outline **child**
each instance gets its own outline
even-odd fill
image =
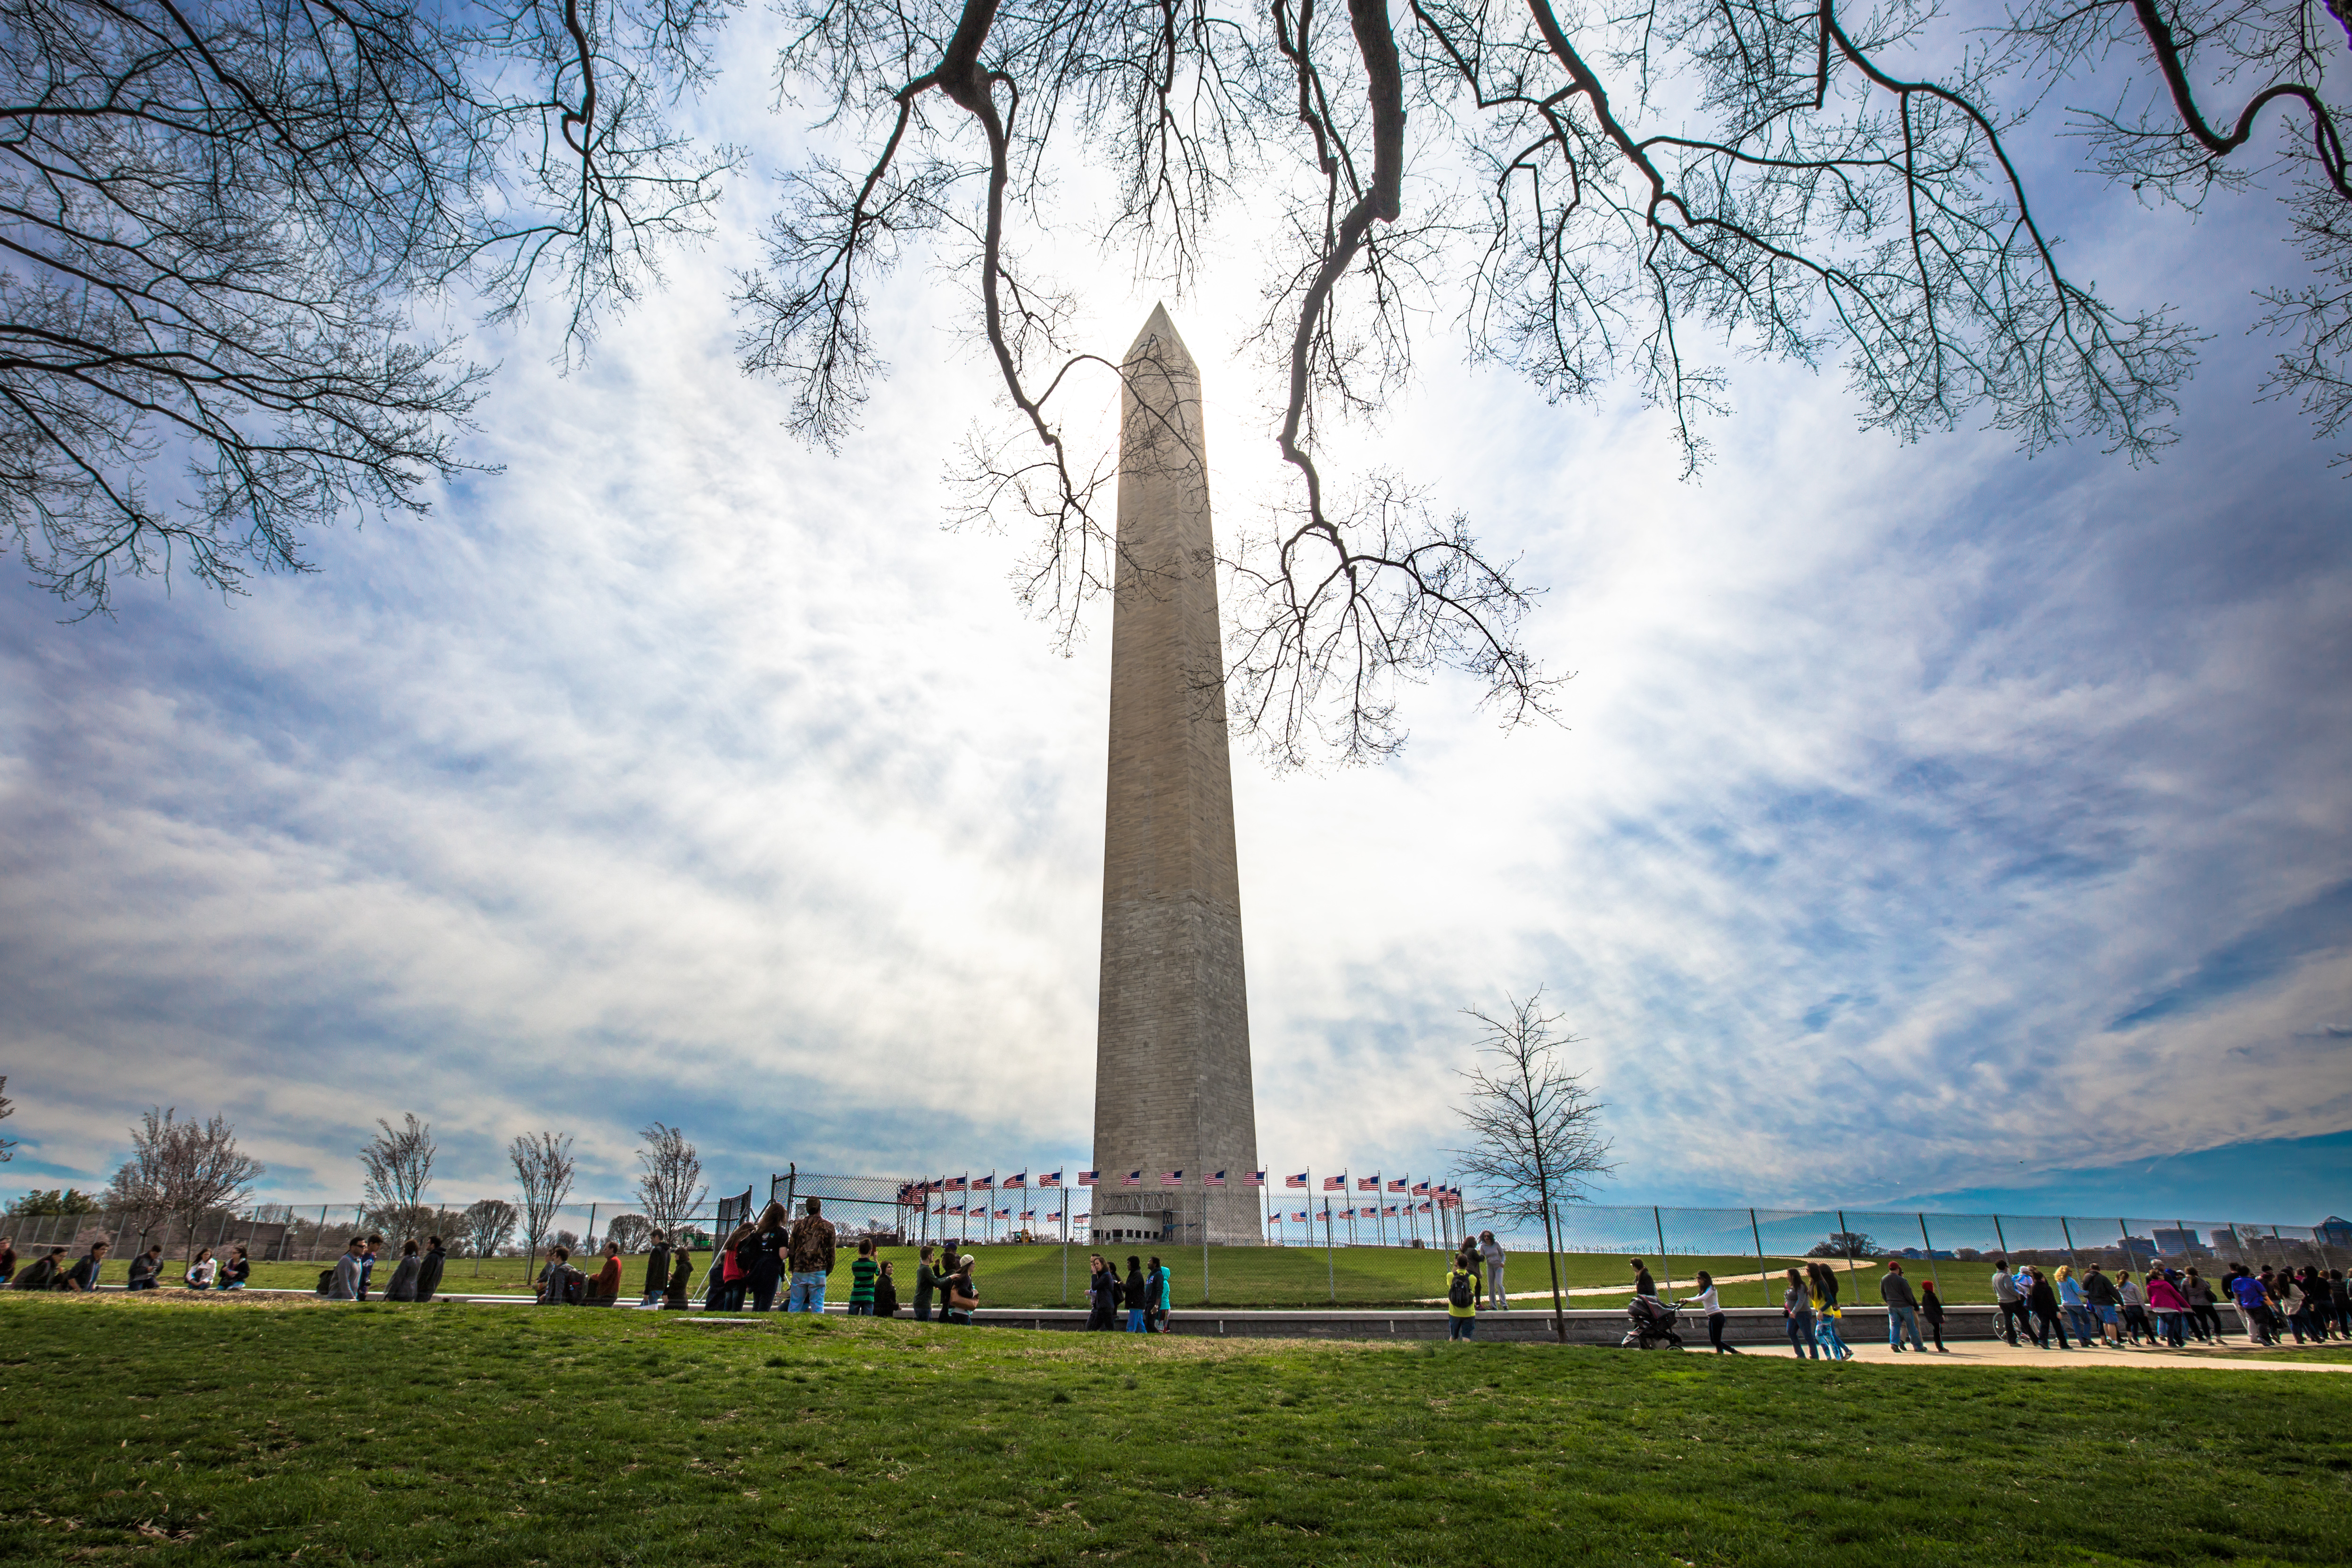
[[[874,1256],[874,1243],[870,1237],[858,1241],[856,1258],[852,1266],[853,1281],[848,1308],[848,1316],[872,1316],[879,1269]]]
[[[1923,1322],[1927,1325],[1937,1351],[1945,1354],[1948,1353],[1942,1339],[1941,1329],[1944,1319],[1944,1308],[1932,1278],[1920,1282],[1919,1313]]]

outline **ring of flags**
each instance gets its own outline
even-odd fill
[[[1361,1221],[1377,1224],[1465,1207],[1463,1189],[1433,1180],[1342,1174],[1316,1180],[1308,1170],[1284,1176],[1281,1187],[1300,1193],[1318,1186],[1325,1193],[1374,1195],[1372,1200],[1335,1208],[1327,1198],[1319,1214],[1310,1209],[1272,1210],[1266,1217],[1270,1225],[1333,1226]],[[996,1170],[977,1177],[966,1173],[899,1185],[898,1202],[939,1217],[1013,1221],[1017,1212],[1010,1203],[993,1207],[987,1202],[940,1202],[953,1194],[1066,1190],[1064,1169],[1031,1173],[1025,1169],[1000,1177]],[[1263,1189],[1270,1185],[1267,1170],[1156,1171],[1159,1190],[1223,1190],[1234,1185]],[[1100,1170],[1076,1170],[1074,1186],[1086,1189],[1101,1185]],[[1127,1188],[1143,1188],[1147,1171],[1139,1168],[1122,1174],[1118,1185]],[[1034,1207],[1018,1209],[1016,1218],[1025,1226],[1035,1226],[1041,1212]],[[1090,1225],[1091,1212],[1068,1214],[1070,1224]],[[1403,1202],[1382,1202],[1388,1195],[1405,1195]],[[1043,1217],[1049,1225],[1057,1216],[1049,1208]]]

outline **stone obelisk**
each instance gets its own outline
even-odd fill
[[[1094,1158],[1101,1176],[1093,1200],[1095,1236],[1201,1245],[1203,1216],[1213,1243],[1262,1244],[1261,1192],[1243,1184],[1257,1159],[1219,619],[1198,370],[1162,306],[1155,309],[1126,358],[1118,516]],[[1163,1174],[1180,1171],[1182,1187],[1163,1188]],[[1205,1179],[1222,1170],[1229,1186],[1210,1189]]]

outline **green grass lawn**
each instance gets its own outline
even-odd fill
[[[1211,1248],[1208,1264],[1209,1304],[1227,1307],[1294,1308],[1331,1306],[1367,1308],[1396,1305],[1442,1295],[1447,1254],[1438,1250],[1343,1246],[1331,1252],[1300,1248]],[[1064,1252],[1058,1246],[971,1247],[988,1306],[1056,1306],[1064,1301]],[[443,1289],[458,1293],[528,1291],[524,1260],[450,1260]],[[1755,1257],[1671,1258],[1664,1264],[1654,1254],[1648,1260],[1661,1289],[1687,1293],[1698,1268],[1729,1280],[1759,1272]],[[1559,1257],[1564,1288],[1631,1286],[1625,1256],[1570,1252]],[[1957,1302],[1990,1301],[1990,1265],[1940,1263],[1946,1301]],[[1202,1305],[1202,1257],[1198,1249],[1162,1252],[1175,1277],[1175,1298],[1180,1305]],[[253,1285],[311,1290],[324,1263],[260,1262],[253,1267]],[[1544,1254],[1514,1253],[1507,1271],[1506,1287],[1514,1293],[1549,1289]],[[1776,1281],[1725,1283],[1719,1291],[1726,1305],[1778,1305],[1781,1288]],[[910,1300],[917,1259],[914,1249],[886,1249],[882,1256],[895,1262],[902,1297]],[[1087,1250],[1073,1246],[1068,1258],[1069,1301],[1083,1306]],[[1877,1302],[1878,1265],[1864,1262],[1849,1288],[1866,1304]],[[641,1292],[645,1260],[625,1259],[625,1296]],[[844,1248],[833,1294],[845,1296],[848,1250]],[[1615,1304],[1612,1298],[1581,1297],[1570,1305],[1599,1308]],[[181,1279],[182,1265],[174,1260],[164,1267],[167,1282]],[[114,1260],[105,1277],[120,1283],[125,1265]],[[378,1291],[393,1266],[387,1259],[374,1271]],[[1794,1260],[1773,1257],[1769,1266],[1780,1270]],[[1123,1271],[1127,1249],[1118,1249],[1116,1260]],[[698,1269],[708,1266],[709,1254],[697,1253]],[[1924,1265],[1906,1263],[1916,1280]],[[1836,1264],[1843,1281],[1848,1266]]]
[[[1511,1344],[1336,1344],[1051,1334],[793,1317],[711,1329],[667,1316],[202,1300],[167,1295],[87,1300],[0,1297],[0,1557],[10,1562],[585,1563],[1474,1564],[1864,1564],[2343,1563],[2352,1500],[2352,1380],[2323,1374],[1920,1368]]]

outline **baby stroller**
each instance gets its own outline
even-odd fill
[[[1663,1343],[1680,1348],[1684,1342],[1675,1330],[1679,1319],[1676,1312],[1654,1297],[1636,1295],[1628,1305],[1629,1327],[1622,1343],[1623,1346],[1649,1350]]]

